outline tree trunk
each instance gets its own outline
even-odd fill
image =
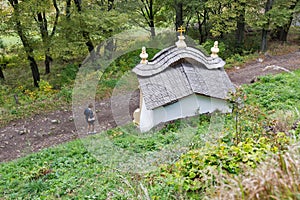
[[[39,71],[38,66],[34,58],[31,54],[28,54],[27,57],[30,62],[31,69],[34,82],[34,86],[37,87],[39,87],[40,75]]]
[[[46,16],[44,16],[44,21],[43,19],[45,26],[44,24],[45,30],[45,38],[43,39],[45,51],[45,62],[44,60],[45,66],[45,74],[49,74],[50,72],[51,64],[53,60],[50,53],[50,47],[52,40],[53,37],[56,31],[56,27],[58,23],[58,20],[60,11],[57,4],[56,0],[53,0],[53,5],[55,8],[56,12],[55,21],[54,20],[52,31],[50,35],[49,35],[48,31],[47,24]]]
[[[287,40],[287,39],[289,28],[290,25],[286,25],[282,27],[278,27],[273,33],[271,33],[272,40],[277,40],[282,42],[286,42]]]
[[[176,20],[175,25],[176,30],[178,30],[179,27],[183,25],[183,4],[184,3],[180,2],[175,1],[176,16]]]
[[[151,31],[151,37],[155,37],[156,35],[155,27],[153,26],[149,27],[151,28],[150,33]]]
[[[264,29],[262,31],[261,46],[261,52],[266,52],[267,50],[267,40],[268,30]]]
[[[245,24],[245,3],[241,3],[242,10],[239,12],[237,21],[236,38],[236,44],[235,46],[238,53],[242,53],[242,51],[244,47],[244,40]]]
[[[205,8],[204,13],[204,26],[205,24],[204,29],[204,37],[203,42],[206,41],[206,40],[209,36],[210,30],[208,23],[209,19],[209,14],[207,10]]]
[[[51,56],[50,55],[50,49],[47,49],[46,53],[45,54],[45,62],[44,60],[45,66],[45,74],[49,74],[50,72],[51,64],[53,60]]]
[[[270,21],[268,16],[268,22],[266,26],[262,29],[262,33],[261,46],[261,52],[266,52],[267,50],[267,40],[269,25]],[[274,0],[267,0],[265,8],[265,13],[266,17],[268,15],[268,11],[272,9],[273,1]]]
[[[147,22],[150,29],[151,37],[155,37],[156,36],[155,27],[154,17],[155,14],[153,8],[154,10],[153,5],[153,0],[148,0],[150,1],[146,0],[148,1],[141,0],[141,3],[142,1],[144,7],[142,8],[141,9],[142,14],[144,18]]]
[[[199,38],[199,44],[201,44],[206,40],[207,36],[207,31],[205,29],[206,25],[207,27],[206,21],[207,23],[207,11],[205,10],[203,14],[202,14],[198,12],[197,13],[198,26]],[[201,17],[203,17],[203,19],[201,22]]]
[[[104,48],[105,56],[107,59],[112,59],[113,52],[115,51],[115,42],[113,38],[109,38]]]
[[[40,75],[37,63],[36,62],[33,55],[33,49],[29,43],[28,40],[23,31],[23,28],[19,19],[19,15],[18,0],[9,0],[9,1],[12,6],[14,10],[14,13],[12,13],[16,16],[14,18],[16,25],[16,29],[19,36],[22,42],[24,48],[27,55],[27,58],[30,63],[32,74],[34,82],[34,86],[37,87],[39,86],[40,76]]]
[[[198,26],[199,38],[199,44],[202,44],[204,39],[203,34],[202,28],[201,15],[198,11],[197,13]]]
[[[93,60],[94,60],[96,56],[95,57],[95,53],[94,48],[95,48],[90,37],[88,32],[86,31],[82,31],[83,38],[86,40],[86,43],[85,43],[88,48],[88,50],[90,54],[90,58]]]
[[[0,64],[0,79],[5,80],[4,74],[2,68],[5,67],[5,64]],[[4,66],[3,67],[3,65],[4,65]]]
[[[41,13],[40,11],[38,14],[37,12],[37,21],[39,25],[41,37],[43,42],[44,51],[45,57],[45,62],[44,60],[45,66],[45,74],[49,74],[50,72],[50,66],[52,59],[50,55],[50,49],[49,47],[50,39],[48,31],[48,23],[47,21],[45,12]]]
[[[151,37],[155,37],[156,36],[155,29],[154,17],[154,13],[153,2],[154,4],[153,0],[150,0],[149,3],[149,14],[151,33]]]

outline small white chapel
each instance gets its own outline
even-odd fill
[[[136,74],[139,82],[140,94],[140,107],[134,113],[134,123],[137,124],[142,132],[148,131],[155,126],[161,123],[173,120],[197,115],[205,113],[211,113],[217,110],[224,113],[231,112],[227,99],[230,92],[234,92],[235,88],[224,69],[225,62],[216,54],[219,52],[217,40],[211,49],[212,53],[209,57],[202,52],[194,47],[188,47],[185,42],[185,38],[183,34],[184,30],[181,28],[178,42],[173,46],[164,49],[155,55],[152,60],[147,61],[148,55],[144,46],[140,55],[142,60],[132,71]]]

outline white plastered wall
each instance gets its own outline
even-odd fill
[[[218,110],[224,113],[231,111],[226,101],[220,99],[212,98],[206,96],[193,94],[184,98],[180,99],[176,102],[172,104],[164,106],[159,107],[153,110],[148,110],[145,105],[144,100],[143,100],[140,119],[140,124],[139,124],[141,132],[145,132],[149,130],[160,123],[169,121],[182,118],[193,116],[204,113],[210,113],[216,110]]]

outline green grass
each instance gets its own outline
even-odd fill
[[[54,198],[70,199],[75,197],[81,199],[105,199],[109,193],[113,193],[115,198],[127,199],[126,197],[135,197],[134,194],[126,194],[127,191],[120,191],[120,188],[126,187],[125,181],[142,175],[128,172],[118,165],[129,162],[123,151],[127,151],[139,156],[145,153],[165,148],[169,145],[173,149],[172,145],[185,136],[179,133],[172,132],[174,125],[167,125],[165,128],[158,132],[147,135],[135,135],[139,133],[129,135],[127,131],[136,129],[132,126],[121,128],[117,128],[101,134],[63,144],[56,147],[43,150],[42,151],[11,162],[0,164],[0,198],[6,198],[10,199],[19,198],[25,199]],[[124,149],[116,155],[118,160],[114,160],[114,151],[119,148]],[[99,153],[104,152],[108,155],[102,157]],[[107,139],[111,140],[111,146],[108,145]]]
[[[34,154],[16,161],[1,165],[1,183],[1,196],[11,199],[15,198],[30,199],[47,198],[45,199],[60,198],[73,198],[78,197],[90,199],[96,198],[100,199],[104,199],[109,191],[113,190],[117,185],[113,180],[117,181],[117,174],[111,173],[109,169],[105,169],[85,148],[79,140],[54,148],[44,150],[37,154]]]
[[[198,199],[207,195],[214,199],[213,192],[223,184],[230,184],[235,175],[245,176],[244,170],[255,173],[255,169],[270,158],[274,151],[283,156],[289,145],[299,141],[299,129],[290,131],[291,127],[286,126],[287,135],[283,132],[275,134],[265,129],[267,125],[274,125],[275,115],[268,115],[279,111],[292,112],[291,120],[300,119],[295,109],[299,109],[299,79],[300,69],[293,74],[284,74],[262,77],[259,82],[245,87],[241,95],[247,94],[247,99],[244,106],[239,111],[239,121],[236,125],[236,110],[233,114],[221,115],[203,115],[189,119],[176,121],[165,125],[162,129],[143,134],[138,133],[133,125],[116,128],[102,133],[47,149],[13,161],[0,164],[0,199],[105,199],[109,196],[113,199],[171,199]],[[212,120],[216,120],[216,116],[223,118],[223,126],[214,137],[211,127]],[[281,191],[281,195],[287,198],[293,196],[297,190],[290,191],[290,195]],[[159,159],[154,159],[155,155],[159,155]],[[168,154],[173,150],[175,154]],[[158,152],[165,152],[163,155]],[[296,176],[295,181],[299,181]]]
[[[300,110],[300,69],[291,73],[282,73],[275,76],[271,75],[261,77],[259,81],[246,88],[246,93],[249,97],[247,101],[255,104],[259,104],[263,107],[268,110]]]

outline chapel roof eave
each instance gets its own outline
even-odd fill
[[[163,71],[170,66],[180,60],[186,60],[191,59],[194,61],[201,63],[208,69],[214,69],[223,68],[225,64],[225,61],[218,57],[217,58],[213,58],[209,56],[204,55],[202,52],[195,48],[190,47],[182,48],[177,48],[176,46],[172,46],[165,49],[156,54],[153,60],[149,61],[148,64],[138,64],[132,71],[138,75],[144,77],[148,76],[152,76],[159,73]]]

